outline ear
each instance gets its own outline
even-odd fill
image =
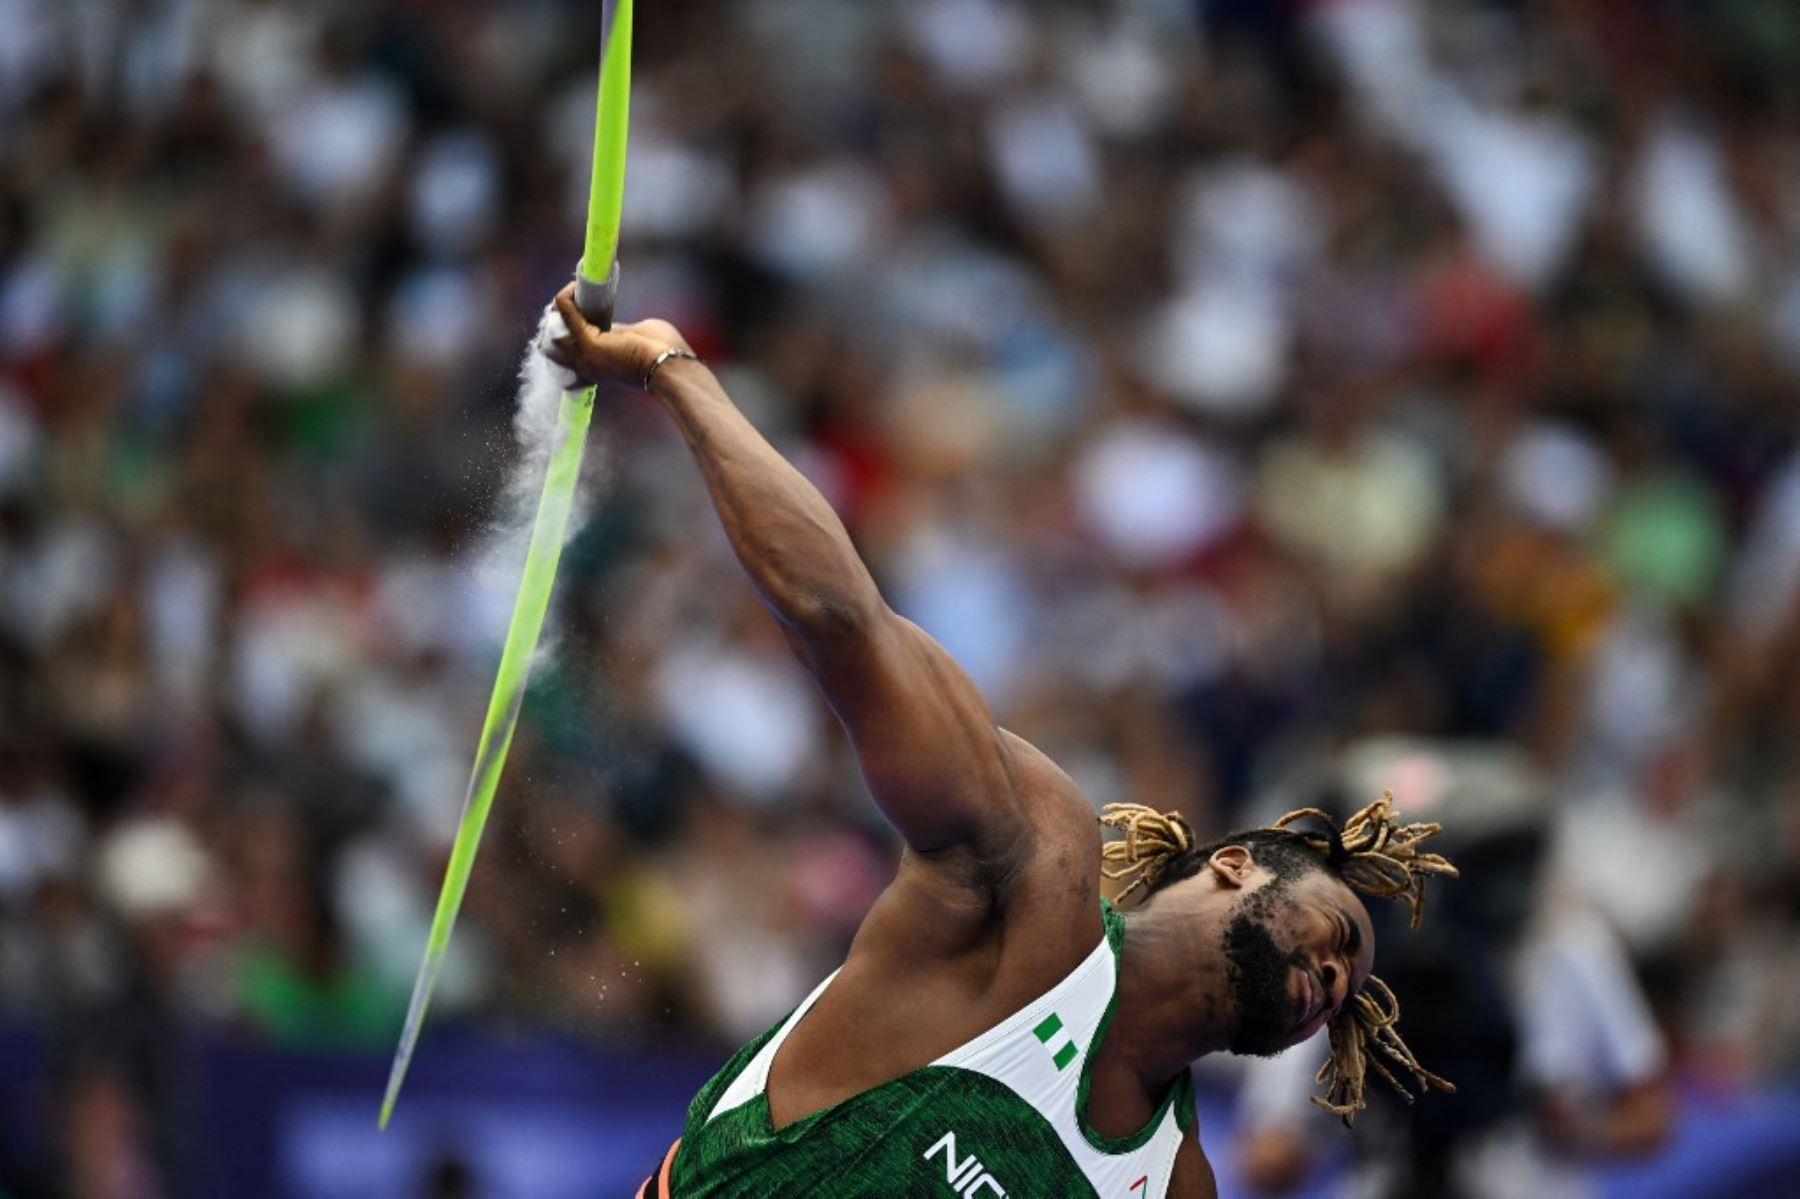
[[[1244,887],[1257,866],[1248,848],[1241,845],[1230,845],[1221,848],[1213,853],[1208,860],[1208,866],[1220,886],[1233,889]]]

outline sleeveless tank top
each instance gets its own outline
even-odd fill
[[[1149,1122],[1133,1136],[1107,1139],[1091,1131],[1085,1120],[1092,1058],[1112,1018],[1123,919],[1102,899],[1105,938],[1071,973],[1027,1006],[926,1066],[774,1130],[765,1089],[771,1064],[786,1038],[837,975],[831,975],[781,1023],[743,1048],[695,1097],[674,1156],[670,1191],[683,1199],[717,1196],[807,1196],[830,1199],[881,1195],[955,1196],[965,1199],[1053,1196],[1158,1199],[1165,1194],[1181,1139],[1193,1120],[1193,1093],[1186,1073],[1172,1085]]]

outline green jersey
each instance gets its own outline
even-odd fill
[[[926,1066],[775,1130],[765,1090],[770,1066],[781,1044],[835,977],[829,977],[782,1022],[744,1048],[697,1094],[668,1173],[670,1194],[686,1199],[719,1196],[810,1196],[827,1199],[880,1195],[958,1196],[962,1199],[1056,1196],[1155,1199],[1165,1194],[1180,1143],[1193,1118],[1193,1094],[1186,1074],[1172,1087],[1146,1126],[1130,1137],[1106,1138],[1093,1132],[1085,1120],[1092,1060],[1112,1017],[1123,920],[1102,900],[1105,938],[1072,972],[1043,995],[990,1029]]]

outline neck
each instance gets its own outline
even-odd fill
[[[1190,916],[1173,919],[1148,911],[1128,914],[1121,950],[1114,1022],[1103,1049],[1153,1089],[1183,1071],[1197,1058],[1227,1049],[1225,961],[1216,948],[1208,950],[1203,941],[1208,929]]]

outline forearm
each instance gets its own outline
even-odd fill
[[[552,337],[542,352],[586,383],[641,383],[646,380],[690,447],[734,551],[850,737],[872,797],[922,856],[959,848],[972,850],[984,864],[1015,864],[1031,840],[1022,794],[1014,785],[1014,755],[974,682],[927,633],[888,609],[843,526],[823,496],[774,450],[735,407],[703,364],[677,355],[686,344],[672,324],[654,319],[598,330],[580,313],[571,284],[556,295],[555,309],[570,332]],[[1091,809],[1068,782],[1071,793],[1091,832]]]
[[[858,555],[843,524],[818,490],[773,448],[735,406],[710,371],[695,362],[677,362],[657,373],[653,392],[677,426],[695,459],[734,551],[764,601],[783,624],[802,635],[857,625],[880,610],[882,602],[875,582]]]

